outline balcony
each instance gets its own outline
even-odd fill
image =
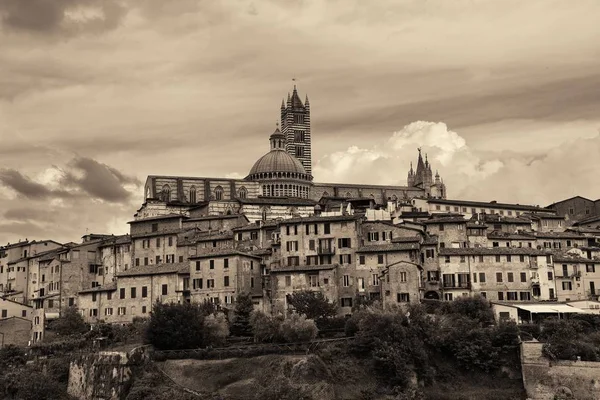
[[[581,271],[576,271],[570,274],[571,279],[572,278],[577,277],[581,277]]]
[[[540,283],[539,278],[540,277],[531,277],[531,283],[534,284],[538,284]]]
[[[318,247],[317,250],[317,254],[320,255],[334,255],[335,253],[335,248],[331,247]]]
[[[444,282],[443,284],[443,288],[448,289],[470,289],[471,287],[471,283],[469,282]]]

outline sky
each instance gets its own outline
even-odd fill
[[[600,8],[599,0],[379,0],[373,3],[360,0],[177,0],[1,0],[0,11],[0,244],[26,238],[77,242],[86,232],[123,234],[129,231],[127,223],[143,202],[143,183],[148,174],[165,175],[245,177],[255,160],[268,151],[268,138],[278,120],[280,103],[296,82],[301,98],[308,95],[311,105],[314,181],[405,185],[407,172],[420,146],[447,185],[448,198],[544,205],[576,195],[600,199],[597,179],[600,166]]]

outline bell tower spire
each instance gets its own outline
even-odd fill
[[[285,138],[285,149],[287,153],[299,159],[308,174],[312,176],[312,161],[311,138],[310,113],[310,106],[307,94],[304,104],[299,96],[295,77],[293,80],[293,89],[291,95],[288,93],[287,103],[282,104],[281,113],[281,131]]]

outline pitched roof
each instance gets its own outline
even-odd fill
[[[457,217],[440,217],[442,218],[432,217],[431,219],[420,221],[423,223],[427,225],[428,224],[451,223],[465,223],[469,221],[467,220],[462,217],[455,216]]]
[[[336,264],[323,264],[321,265],[307,265],[287,266],[277,267],[270,270],[271,273],[290,272],[305,272],[325,270],[331,270],[336,268],[340,265]]]
[[[487,239],[497,239],[518,240],[527,240],[534,241],[536,238],[532,235],[513,233],[501,232],[497,231],[493,231],[493,232],[488,233],[487,237],[489,238]]]
[[[587,239],[587,237],[581,234],[573,232],[568,232],[564,231],[566,232],[536,232],[534,233],[535,237],[540,238],[544,238],[553,239],[557,238],[574,239]]]
[[[529,211],[541,211],[545,209],[538,207],[540,206],[525,205],[504,203],[492,202],[484,202],[476,201],[460,200],[438,199],[430,199],[426,202],[435,204],[437,203],[441,204],[470,206],[483,208],[502,209],[531,210]]]
[[[496,247],[481,247],[477,248],[439,248],[439,256],[464,255],[543,255],[550,254],[550,251],[545,251],[534,248]]]
[[[393,243],[398,243],[417,242],[421,242],[422,240],[422,236],[411,236],[409,237],[393,237],[391,241]]]
[[[117,283],[115,282],[111,282],[105,285],[79,291],[79,293],[87,293],[104,292],[115,291],[117,288]]]
[[[596,264],[600,263],[600,259],[590,259],[582,257],[575,255],[562,253],[553,255],[553,261],[556,263],[577,263]]]
[[[364,246],[357,249],[355,253],[373,253],[390,252],[403,251],[418,250],[420,247],[418,243],[392,243],[390,244],[376,245]]]
[[[183,214],[179,214],[171,213],[172,214],[167,214],[159,216],[149,217],[146,218],[129,221],[128,224],[144,223],[145,222],[162,220],[169,219],[181,218],[185,219],[189,219],[189,217]]]
[[[249,231],[264,229],[269,228],[273,228],[278,226],[278,222],[274,221],[266,221],[261,224],[263,225],[253,224],[249,224],[241,227],[237,227],[232,229],[234,232]]]
[[[571,200],[579,198],[593,203],[594,201],[579,195],[577,196],[575,196],[568,198],[567,199],[555,202],[545,207],[546,208],[550,208],[561,203],[567,202]]]
[[[596,216],[591,216],[591,217],[580,220],[573,223],[573,226],[577,226],[587,224],[589,223],[600,222],[600,215],[594,215]]]
[[[194,229],[196,228],[177,228],[173,229],[167,229],[159,231],[153,232],[135,234],[131,235],[131,239],[136,239],[152,237],[177,234],[183,233],[196,230]]]
[[[315,216],[295,218],[287,219],[279,221],[281,225],[294,224],[300,223],[321,222],[349,221],[357,220],[362,218],[362,216],[354,215],[340,215],[336,216]]]
[[[437,245],[438,243],[438,239],[439,239],[437,235],[427,235],[427,236],[423,242],[422,241],[422,245]]]
[[[242,214],[225,214],[223,215],[209,215],[190,218],[186,219],[186,223],[197,221],[213,220],[230,219],[234,219],[243,218],[247,219],[246,215]]]
[[[203,252],[194,256],[191,256],[187,259],[191,260],[207,258],[223,257],[228,256],[238,256],[249,257],[257,259],[262,259],[259,256],[252,254],[233,249],[220,249],[213,251]],[[201,250],[207,250],[206,248]]]
[[[137,266],[130,269],[117,274],[117,277],[125,277],[142,276],[159,275],[179,273],[184,273],[189,272],[190,264],[187,262],[180,263],[164,263],[151,265],[141,266]]]

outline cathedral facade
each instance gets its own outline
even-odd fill
[[[374,204],[385,206],[390,202],[405,203],[415,198],[446,198],[446,189],[438,173],[433,178],[431,166],[426,157],[424,161],[419,148],[416,172],[411,163],[406,186],[388,185],[322,183],[313,182],[312,168],[311,125],[311,111],[308,96],[302,101],[295,86],[282,102],[280,112],[281,123],[269,137],[269,151],[256,161],[244,179],[150,175],[145,182],[145,201],[135,218],[144,218],[173,213],[188,213],[193,210],[198,210],[207,215],[234,214],[243,213],[251,220],[313,215],[315,205],[323,198],[333,198],[350,200],[371,199]]]

